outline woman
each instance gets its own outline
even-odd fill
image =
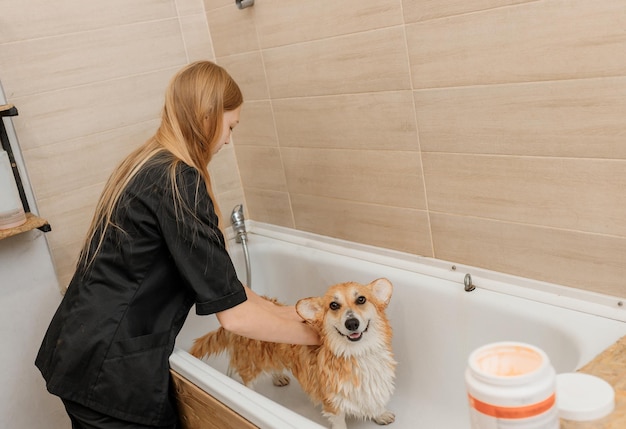
[[[225,70],[210,62],[196,62],[185,67],[174,76],[167,89],[161,124],[155,135],[124,160],[108,181],[99,202],[72,280],[43,340],[36,362],[46,380],[48,390],[62,399],[74,428],[174,428],[178,424],[170,385],[168,360],[176,338],[193,303],[199,315],[214,314],[224,328],[241,335],[267,341],[314,345],[320,343],[317,334],[302,322],[292,306],[280,307],[264,300],[240,283],[225,248],[206,165],[228,140],[238,122],[243,99],[239,88]]]

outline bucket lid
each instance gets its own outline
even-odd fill
[[[576,421],[586,421],[599,419],[608,415],[614,410],[615,402],[615,393],[613,387],[604,380],[598,377],[582,373],[563,373],[556,376],[556,390],[557,404],[561,418]]]

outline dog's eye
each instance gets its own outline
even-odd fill
[[[331,310],[339,310],[341,306],[339,303],[332,301],[329,306]]]
[[[356,304],[361,305],[365,303],[366,302],[366,298],[363,296],[359,296],[356,300]]]

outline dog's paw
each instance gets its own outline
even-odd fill
[[[393,423],[395,420],[395,414],[389,411],[385,411],[384,413],[374,418],[373,419],[374,422],[380,425],[387,425]]]
[[[280,387],[288,385],[290,382],[290,377],[282,373],[272,373],[272,377],[273,383],[276,386]]]

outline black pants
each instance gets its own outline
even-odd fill
[[[176,424],[169,426],[150,426],[129,422],[112,417],[93,410],[77,403],[63,399],[63,403],[72,423],[72,429],[176,429],[180,427]]]

